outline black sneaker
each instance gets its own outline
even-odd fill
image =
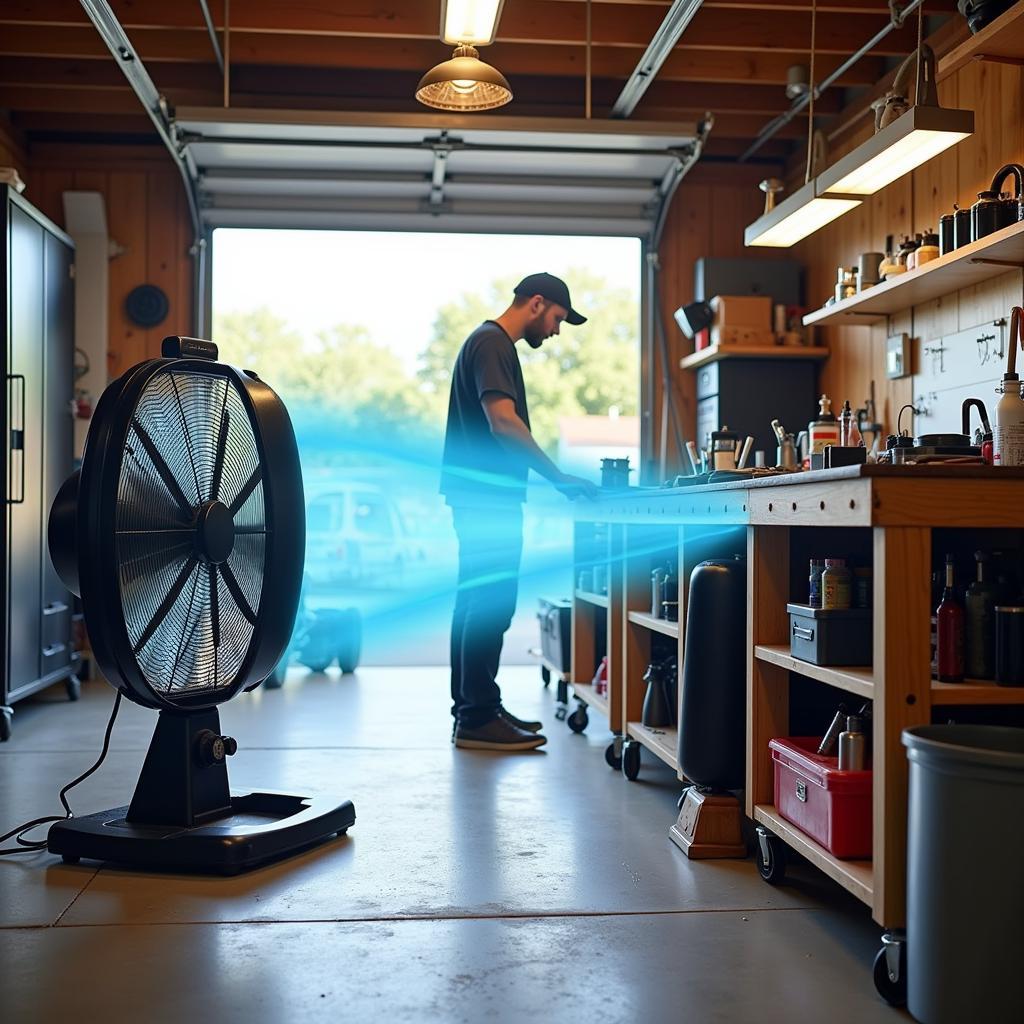
[[[543,723],[539,721],[529,721],[521,720],[503,707],[499,707],[499,715],[503,717],[513,725],[522,730],[532,733],[539,733],[543,727]]]
[[[545,736],[517,728],[505,717],[498,715],[493,719],[475,728],[469,728],[461,723],[456,727],[454,746],[465,749],[472,749],[502,751],[523,751],[535,749],[547,743]]]

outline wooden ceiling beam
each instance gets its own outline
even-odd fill
[[[370,37],[438,40],[438,8],[424,0],[321,0],[316,4],[283,4],[276,0],[248,0],[231,11],[232,31],[348,37]],[[737,8],[707,5],[700,9],[683,37],[688,48],[746,51],[800,50],[810,45],[810,13],[806,10],[784,10],[757,4]],[[518,0],[503,12],[497,39],[534,45],[581,44],[585,41],[585,5],[565,0]],[[592,40],[597,45],[645,48],[663,19],[664,8],[650,5],[600,4],[593,9]],[[882,4],[873,10],[818,14],[818,53],[849,54],[866,42],[888,19],[887,9]],[[116,0],[112,5],[129,37],[136,28],[202,28],[199,6],[188,3],[168,4],[162,0]],[[30,0],[8,0],[0,13],[0,25],[33,24],[81,25],[86,22],[80,6],[71,0],[50,0],[44,8]],[[895,56],[910,51],[915,41],[914,26],[909,24],[885,37],[874,53]],[[222,11],[213,10],[216,25],[223,24]]]
[[[446,55],[440,43],[420,40],[340,40],[336,38],[238,32],[231,36],[231,67],[250,64],[350,68],[383,68],[423,72]],[[661,81],[785,84],[788,66],[807,59],[801,52],[739,53],[732,51],[693,50],[681,45],[668,57],[657,78]],[[109,52],[91,27],[10,26],[0,34],[0,56],[13,58],[94,60],[111,64]],[[534,46],[499,42],[488,49],[488,57],[507,74],[544,74],[580,78],[585,73],[585,49],[581,46]],[[160,66],[168,63],[213,64],[213,54],[205,31],[150,29],[136,32],[133,40],[154,78],[160,77]],[[635,66],[636,56],[625,48],[599,46],[592,49],[593,76],[626,79]],[[839,85],[874,84],[883,71],[880,58],[864,58],[840,79]],[[821,58],[822,75],[830,73],[843,59],[834,55]]]

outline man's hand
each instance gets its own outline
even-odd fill
[[[596,500],[600,494],[600,490],[595,484],[588,480],[567,474],[562,474],[552,482],[558,491],[571,500],[583,497],[589,500]]]

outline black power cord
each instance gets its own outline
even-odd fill
[[[102,764],[107,754],[112,730],[118,713],[122,694],[118,689],[105,732],[102,749],[96,762],[82,774],[64,786],[59,793],[59,799],[66,813],[62,816],[53,815],[40,817],[27,822],[0,836],[0,843],[13,838],[18,846],[0,848],[0,856],[14,855],[45,850],[47,846],[47,839],[34,840],[26,839],[24,834],[39,826],[73,818],[73,812],[65,795],[97,771]]]

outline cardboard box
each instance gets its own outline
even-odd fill
[[[710,329],[711,345],[726,346],[773,347],[776,342],[775,335],[768,328],[757,328],[734,325],[722,326],[715,325]]]
[[[746,296],[718,296],[712,297],[710,304],[715,316],[715,324],[719,326],[738,326],[761,329],[771,332],[772,298],[766,295]]]

